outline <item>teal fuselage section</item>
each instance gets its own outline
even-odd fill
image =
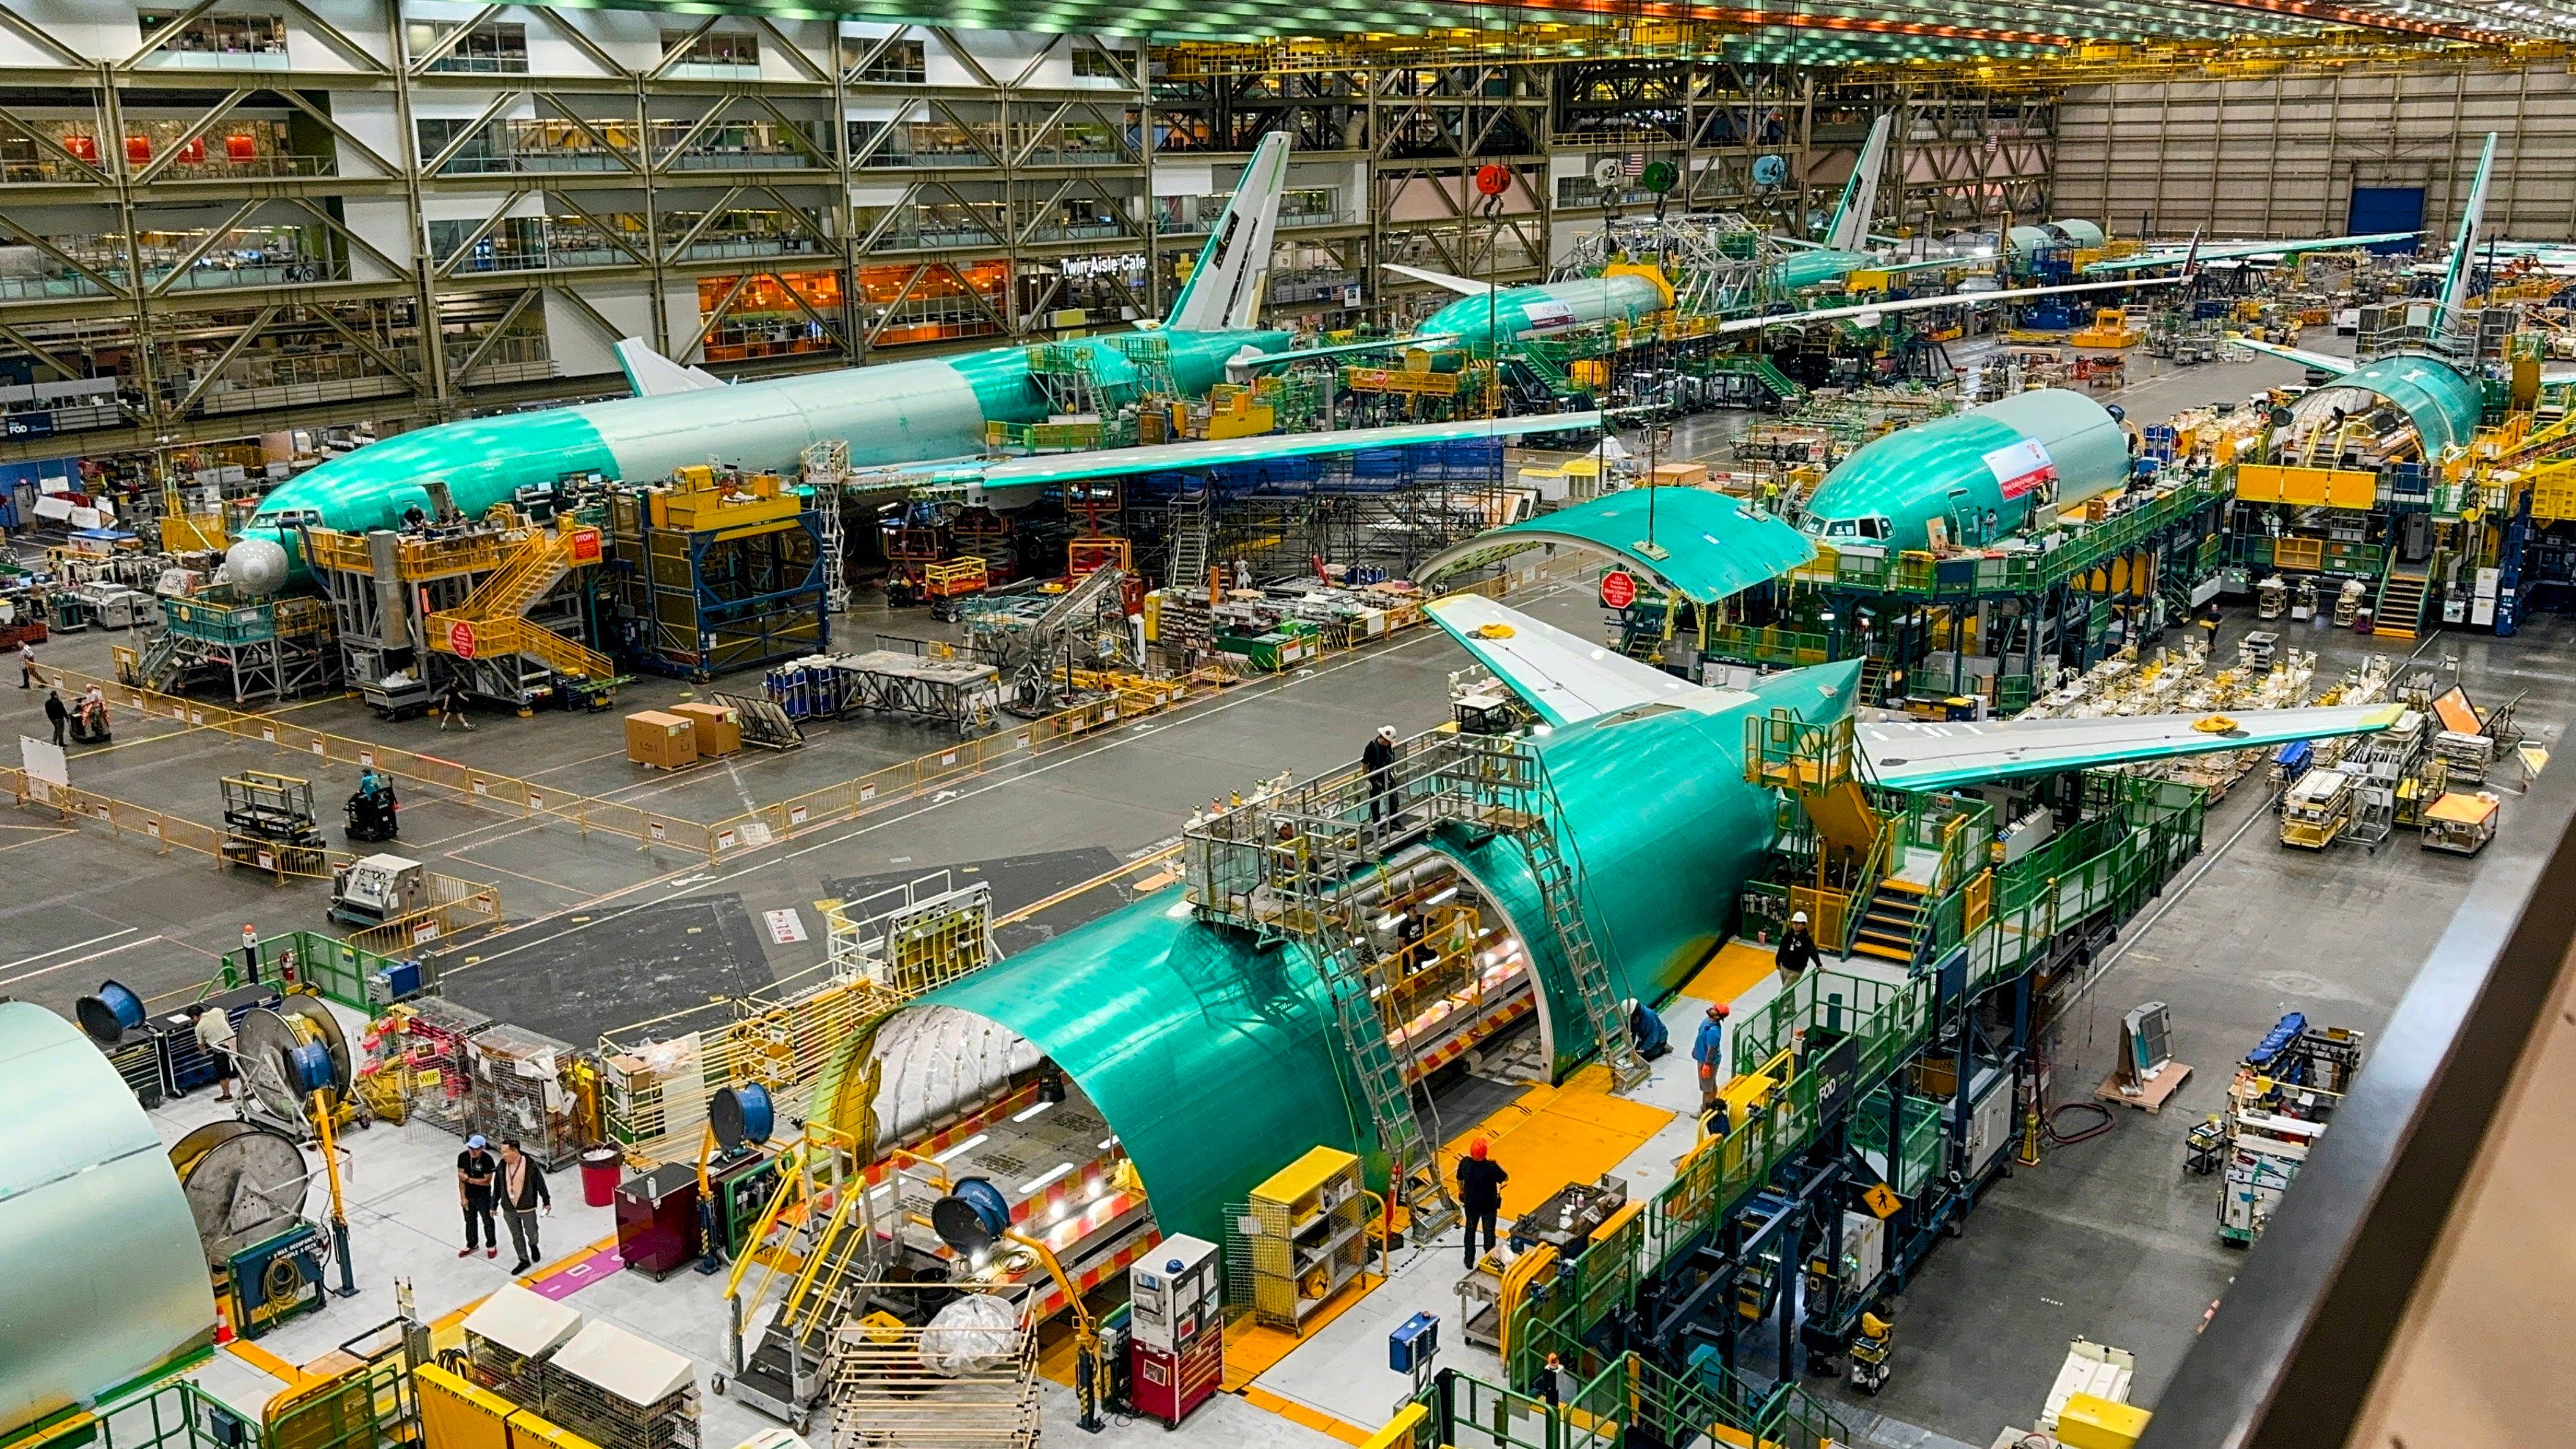
[[[1460,347],[1484,351],[1490,339],[1516,341],[1603,322],[1632,322],[1667,308],[1663,290],[1642,275],[1622,274],[1499,289],[1492,295],[1463,296],[1432,314],[1415,330],[1418,336],[1452,335]]]
[[[1779,290],[1791,292],[1840,283],[1850,272],[1876,266],[1878,259],[1868,254],[1832,249],[1794,251],[1775,264],[1774,275]]]
[[[1043,422],[1048,402],[1030,374],[1030,348],[1010,347],[950,358],[917,360],[441,424],[385,439],[308,471],[269,493],[244,533],[274,539],[301,574],[295,525],[304,519],[343,533],[397,526],[411,507],[431,512],[430,483],[443,483],[457,509],[470,518],[516,496],[518,489],[596,473],[612,480],[657,481],[681,466],[714,462],[792,474],[805,448],[823,440],[845,440],[856,465],[886,465],[971,457],[984,452],[987,422]],[[1281,331],[1163,334],[1175,386],[1194,397],[1224,378],[1224,360],[1247,346],[1273,351],[1289,340]],[[1106,379],[1135,377],[1135,364],[1105,338],[1063,344],[1091,349],[1096,373]]]
[[[1205,1235],[1223,1226],[1225,1207],[1307,1147],[1319,1143],[1370,1154],[1377,1140],[1364,1103],[1343,1093],[1343,1055],[1329,991],[1304,945],[1202,922],[1185,906],[1154,895],[1050,939],[921,999],[992,1019],[1034,1042],[1098,1106],[1136,1164],[1162,1230]],[[1658,1001],[1684,982],[1726,937],[1744,884],[1759,870],[1774,838],[1773,796],[1743,779],[1746,720],[1785,707],[1818,724],[1848,713],[1861,664],[1854,660],[1780,674],[1737,706],[1707,714],[1666,706],[1556,729],[1539,747],[1561,808],[1557,839],[1581,864],[1589,919],[1616,997]],[[1430,847],[1459,863],[1523,932],[1539,986],[1556,1076],[1571,1070],[1594,1046],[1589,1017],[1520,849],[1505,840],[1444,833]]]
[[[2092,399],[2060,388],[2018,393],[1969,411],[1897,431],[1863,446],[1829,473],[1808,504],[1802,529],[1831,546],[1848,542],[1915,551],[1930,547],[1930,525],[1939,520],[1953,543],[1986,541],[2023,527],[2041,499],[2067,504],[2122,486],[2129,472],[2128,441],[2117,420]],[[1871,538],[1859,525],[1870,518],[1885,520],[1885,534]],[[2042,481],[2029,472],[2043,463],[2054,475]]]

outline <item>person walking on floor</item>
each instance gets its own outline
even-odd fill
[[[67,747],[66,731],[69,718],[69,710],[60,697],[58,689],[50,689],[43,709],[51,727],[52,743],[58,748]]]
[[[21,689],[28,689],[44,682],[37,668],[36,654],[30,641],[22,640],[18,650],[18,659],[21,669]]]
[[[465,731],[472,732],[475,728],[466,715],[467,699],[460,685],[451,680],[439,697],[439,730],[445,732],[451,723],[459,724]]]
[[[1382,725],[1364,748],[1362,763],[1368,777],[1370,819],[1374,823],[1382,823],[1389,812],[1394,788],[1392,772],[1395,756],[1396,728],[1391,725]]]
[[[478,1133],[468,1137],[457,1159],[457,1178],[467,1240],[458,1257],[470,1257],[478,1245],[478,1233],[486,1258],[497,1258],[497,1237],[495,1219],[495,1184],[500,1172],[500,1163],[488,1149],[487,1139]]]
[[[1496,1246],[1501,1187],[1508,1182],[1508,1172],[1490,1159],[1487,1141],[1481,1137],[1472,1142],[1468,1155],[1459,1160],[1456,1170],[1458,1194],[1464,1221],[1464,1264],[1472,1271],[1482,1256],[1475,1244],[1480,1226],[1484,1236],[1484,1252],[1491,1252]]]
[[[551,1199],[545,1172],[513,1139],[504,1139],[501,1152],[500,1203],[518,1260],[510,1271],[514,1277],[527,1272],[539,1259],[539,1209],[551,1215]]]
[[[1729,1008],[1724,1002],[1712,1002],[1708,1008],[1695,1036],[1691,1056],[1696,1064],[1700,1095],[1700,1113],[1704,1118],[1717,1103],[1724,1056],[1724,1040]]]
[[[212,1063],[219,1088],[218,1102],[233,1100],[231,1083],[235,1076],[234,1047],[236,1032],[227,1012],[221,1008],[200,1003],[190,1006],[189,1013],[197,1042]]]

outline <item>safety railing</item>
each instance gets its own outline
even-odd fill
[[[504,917],[499,887],[432,873],[426,876],[428,901],[419,909],[353,933],[347,942],[361,951],[378,954],[420,948],[447,938],[500,926]]]
[[[164,1382],[85,1408],[72,1408],[0,1437],[0,1449],[262,1449],[261,1428],[188,1379]],[[205,1359],[212,1350],[198,1348],[165,1367],[173,1374]]]
[[[289,979],[305,983],[336,1004],[372,1017],[381,1015],[390,1003],[371,983],[375,977],[407,964],[418,969],[421,993],[436,989],[439,969],[434,958],[398,957],[369,950],[350,942],[307,931],[295,931],[261,939],[252,953],[264,979]],[[239,984],[241,967],[248,965],[238,952],[227,954],[223,967],[227,986]]]

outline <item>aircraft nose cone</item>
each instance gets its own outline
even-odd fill
[[[245,537],[227,549],[219,577],[233,586],[238,595],[246,599],[264,598],[277,592],[285,583],[289,570],[288,556],[282,546],[269,538]]]

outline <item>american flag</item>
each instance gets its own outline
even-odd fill
[[[1622,165],[1625,176],[1633,179],[1640,175],[1646,163],[1645,155],[1641,152],[1630,152],[1624,156]]]

